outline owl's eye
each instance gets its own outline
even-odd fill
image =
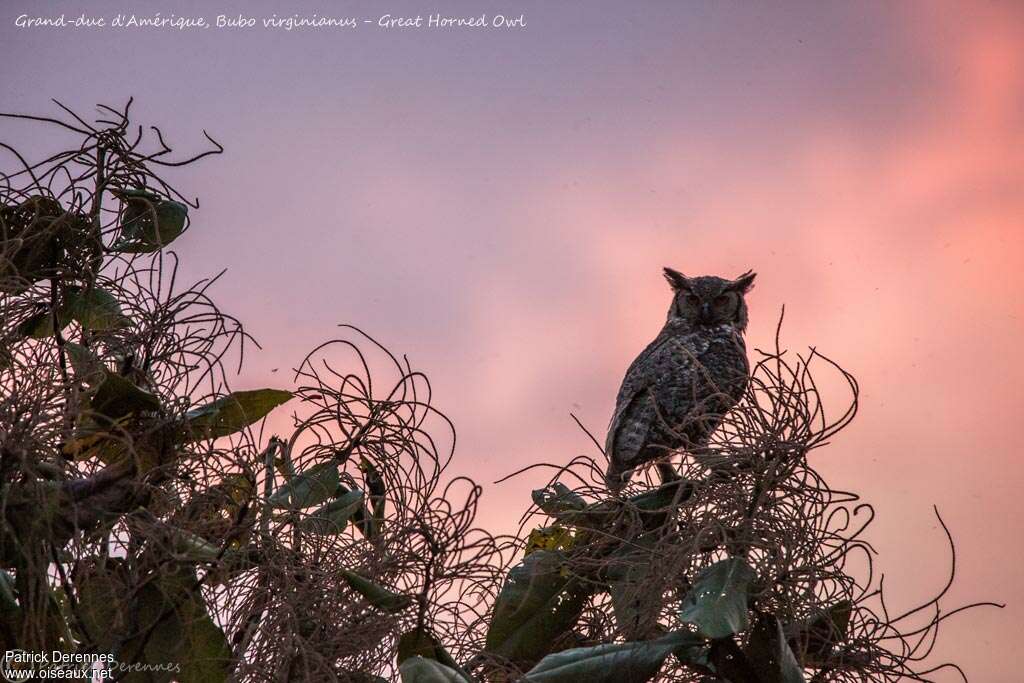
[[[729,298],[727,294],[722,294],[715,298],[713,303],[715,307],[723,307],[729,302]]]
[[[698,306],[700,303],[700,298],[694,294],[690,293],[685,296],[685,301],[688,305],[693,306]]]

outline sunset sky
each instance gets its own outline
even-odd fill
[[[228,151],[174,177],[183,190],[202,199],[191,230],[174,245],[193,279],[229,269],[213,294],[263,344],[235,385],[242,388],[287,383],[284,371],[344,322],[357,324],[431,374],[439,405],[460,430],[454,469],[486,484],[480,523],[503,532],[512,530],[542,475],[490,483],[526,464],[595,454],[568,414],[603,433],[624,368],[662,326],[670,295],[660,268],[730,276],[755,268],[748,347],[768,347],[782,305],[787,307],[782,340],[794,350],[815,346],[856,374],[864,393],[857,421],[811,460],[835,486],[860,493],[879,513],[871,533],[894,611],[916,604],[943,587],[949,552],[931,507],[937,505],[958,541],[958,578],[946,607],[973,600],[1008,602],[1007,609],[974,611],[946,624],[934,662],[953,657],[979,683],[1019,682],[1019,626],[1024,616],[1024,468],[1020,448],[1024,377],[1018,342],[1024,332],[1024,2],[465,2],[217,2],[51,2],[5,0],[0,6],[0,111],[55,113],[51,96],[82,111],[135,96],[138,121],[159,124],[182,151],[199,150],[206,128]],[[500,13],[525,16],[526,29],[383,30],[367,24],[346,31],[18,29],[16,16],[141,13],[145,13],[354,16]],[[0,139],[30,150],[46,147],[32,128],[0,121]]]

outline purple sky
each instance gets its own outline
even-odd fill
[[[438,401],[460,429],[454,469],[487,483],[481,522],[511,530],[540,476],[492,487],[488,482],[530,463],[594,453],[568,417],[571,410],[598,433],[605,428],[622,371],[662,324],[669,297],[659,267],[733,276],[751,267],[760,273],[751,301],[750,347],[769,345],[780,306],[788,306],[784,338],[796,350],[813,344],[855,373],[863,388],[861,416],[814,462],[835,485],[862,493],[880,513],[872,534],[897,612],[942,587],[948,552],[930,506],[937,503],[957,538],[961,565],[949,603],[988,598],[1011,603],[1007,609],[975,612],[948,623],[937,653],[955,657],[977,682],[1016,682],[1016,626],[1024,616],[1020,537],[1024,532],[1018,423],[1024,407],[1020,364],[1024,155],[1024,6],[1016,3],[681,3],[218,2],[36,2],[6,0],[0,7],[0,110],[49,113],[51,96],[88,113],[95,102],[120,103],[133,94],[140,122],[159,123],[182,151],[198,147],[204,127],[227,147],[227,153],[177,176],[182,189],[203,199],[190,231],[175,245],[194,278],[230,269],[214,294],[264,344],[237,385],[271,384],[341,322],[356,323],[431,374]],[[142,13],[354,16],[413,15],[437,10],[445,14],[526,14],[526,30],[387,31],[368,26],[346,31],[131,31],[15,28],[17,15]],[[25,128],[0,123],[1,138],[10,142]]]

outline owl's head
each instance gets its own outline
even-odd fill
[[[711,276],[688,277],[673,269],[666,267],[663,272],[674,292],[674,297],[667,316],[670,321],[674,319],[683,321],[694,327],[703,326],[713,326],[725,323],[733,326],[742,333],[746,328],[748,319],[747,307],[744,296],[752,287],[756,274],[750,271],[732,280]]]

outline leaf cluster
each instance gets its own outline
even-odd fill
[[[2,115],[14,123],[43,126],[74,141],[67,149],[32,163],[8,145],[0,176],[0,648],[114,655],[123,681],[325,681],[435,683],[610,681],[730,681],[734,683],[926,680],[921,664],[944,617],[935,599],[902,615],[890,616],[871,572],[873,551],[861,536],[873,513],[852,494],[829,488],[807,458],[847,425],[857,410],[857,384],[849,374],[816,352],[793,361],[778,347],[760,356],[745,400],[728,415],[707,450],[675,457],[680,480],[658,486],[640,476],[620,495],[604,487],[602,454],[557,466],[547,486],[534,491],[519,535],[501,539],[474,525],[481,489],[471,479],[450,474],[455,428],[434,406],[428,377],[360,331],[347,326],[299,362],[287,387],[232,390],[228,366],[242,367],[248,335],[206,295],[215,278],[182,286],[174,246],[187,237],[198,202],[179,193],[166,177],[222,149],[218,146],[178,159],[158,128],[147,131],[130,123],[129,104],[122,109],[101,107],[101,118],[90,123],[62,105],[63,118]],[[813,367],[832,369],[853,398],[837,418],[826,417]]]

